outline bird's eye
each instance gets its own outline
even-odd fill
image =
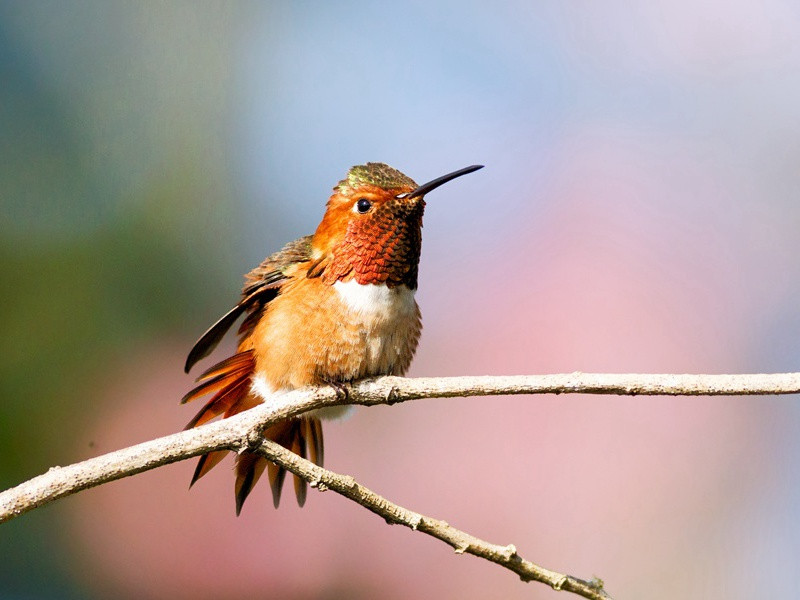
[[[372,206],[372,204],[367,198],[361,198],[357,200],[355,207],[358,213],[364,214],[369,211]]]

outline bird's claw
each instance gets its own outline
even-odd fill
[[[336,394],[337,401],[346,402],[349,398],[349,392],[348,387],[344,383],[336,381],[326,380],[325,382],[333,388]]]

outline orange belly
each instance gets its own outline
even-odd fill
[[[329,285],[318,279],[299,278],[285,285],[280,295],[267,305],[265,312],[252,333],[242,344],[244,350],[252,346],[255,352],[254,390],[261,396],[271,392],[330,382],[346,382],[372,376],[404,374],[409,366],[417,346],[421,330],[421,316],[412,291],[405,286],[362,285],[352,280]]]

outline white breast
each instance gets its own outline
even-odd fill
[[[390,288],[385,284],[360,284],[353,279],[347,282],[337,281],[333,286],[346,305],[354,312],[369,318],[390,321],[394,319],[404,319],[415,314],[416,308],[414,297],[415,292],[404,285]]]

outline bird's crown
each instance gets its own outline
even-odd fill
[[[334,189],[336,191],[344,191],[344,188],[356,188],[366,185],[371,185],[386,189],[416,188],[417,184],[410,178],[401,172],[383,163],[369,162],[364,165],[357,165],[352,167],[348,172],[346,178],[340,181]]]

